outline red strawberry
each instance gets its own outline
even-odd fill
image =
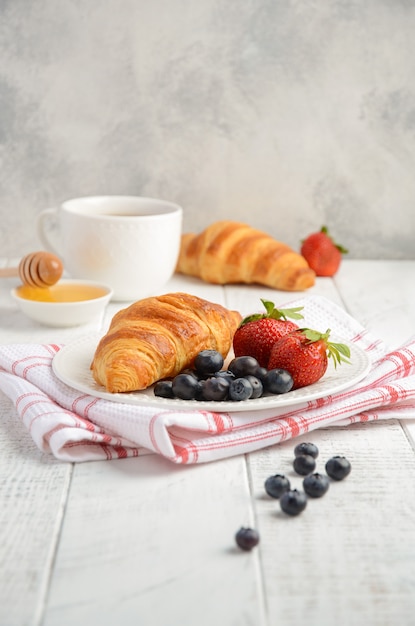
[[[302,242],[301,249],[301,254],[306,260],[310,268],[314,270],[317,276],[333,276],[337,271],[341,263],[342,255],[349,251],[340,245],[335,243],[329,234],[327,229],[324,225],[320,231],[310,235]]]
[[[329,357],[333,358],[335,366],[343,362],[349,363],[350,351],[347,345],[329,342],[330,328],[323,334],[317,331],[309,329],[299,329],[283,337],[273,346],[268,365],[268,369],[280,368],[288,371],[294,380],[293,389],[303,387],[317,382],[326,372]]]
[[[272,302],[261,299],[261,301],[265,307],[267,313],[261,314],[254,314],[249,316],[243,320],[234,335],[233,342],[233,348],[236,357],[243,356],[251,356],[257,359],[261,367],[267,367],[272,346],[284,335],[289,333],[299,328],[297,324],[288,320],[287,317],[295,319],[301,319],[304,317],[298,312],[303,309],[301,307],[290,309],[277,309]]]

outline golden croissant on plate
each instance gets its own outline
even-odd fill
[[[206,349],[217,350],[225,358],[231,347],[234,333],[242,318],[238,312],[229,310],[222,306],[185,293],[171,293],[160,296],[143,299],[116,313],[105,336],[101,339],[96,349],[91,366],[92,373],[96,382],[102,385],[111,393],[143,390],[162,378],[173,377],[184,369],[192,366],[194,359],[199,352]]]
[[[197,277],[207,282],[219,284],[240,283],[257,283],[276,289],[291,291],[303,291],[315,284],[315,274],[303,256],[293,250],[287,245],[276,240],[264,232],[255,229],[243,223],[224,220],[213,223],[199,234],[186,233],[182,235],[181,248],[176,270],[177,272]]]

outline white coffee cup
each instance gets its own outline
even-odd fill
[[[113,301],[133,301],[159,292],[173,275],[179,254],[183,212],[181,206],[167,201],[136,196],[92,196],[73,199],[63,202],[60,207],[42,210],[37,219],[38,236],[46,249],[56,254],[62,259],[65,269],[71,277],[91,280],[106,284],[114,290]]]

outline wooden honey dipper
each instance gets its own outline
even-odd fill
[[[60,259],[52,253],[41,251],[28,254],[22,258],[17,268],[6,268],[0,269],[0,277],[12,277],[19,276],[23,284],[33,287],[48,287],[54,285],[61,278],[63,271],[63,265]]]

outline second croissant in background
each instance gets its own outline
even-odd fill
[[[199,234],[186,233],[182,235],[180,254],[176,268],[177,272],[197,277],[207,282],[217,284],[230,284],[234,283],[259,284],[285,291],[303,291],[315,285],[315,273],[309,266],[305,258],[285,244],[276,240],[269,235],[244,223],[224,220],[213,223]]]

